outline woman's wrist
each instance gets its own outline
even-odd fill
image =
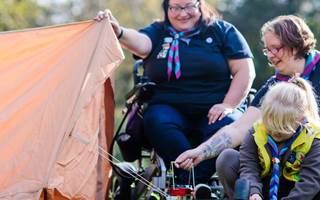
[[[224,102],[221,103],[227,108],[229,108],[233,109],[237,107],[238,106],[233,106],[235,105],[230,103]]]
[[[117,36],[117,38],[118,40],[122,38],[124,31],[122,27],[120,27],[120,32]]]

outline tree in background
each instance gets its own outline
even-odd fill
[[[47,25],[51,23],[48,19],[49,14],[50,16],[49,10],[45,7],[39,5],[33,0],[2,0],[0,3],[0,31],[5,31],[19,29],[35,27]]]
[[[94,0],[90,1],[82,0],[67,0],[62,2],[56,2],[52,0],[47,3],[47,7],[51,8],[51,20],[55,23],[64,23],[91,19],[96,15],[99,10],[110,9],[115,17],[117,18],[121,25],[132,28],[138,29],[148,24],[157,19],[162,18],[161,4],[161,0]],[[116,116],[119,116],[120,111],[123,107],[125,99],[125,94],[133,87],[132,72],[132,68],[134,60],[129,52],[125,51],[126,58],[118,69],[115,74],[116,100]],[[116,120],[117,123],[120,120]]]
[[[105,7],[111,10],[116,18],[118,19],[121,25],[132,28],[137,29],[141,28],[145,26],[153,21],[158,19],[162,19],[161,2],[160,0],[116,0],[106,0]],[[133,85],[132,74],[132,68],[134,61],[130,52],[125,52],[126,59],[121,65],[116,74],[116,83],[115,81],[116,89],[116,104],[123,107],[124,103],[125,94],[131,89]]]
[[[270,0],[266,1],[260,0],[238,0],[238,4],[234,4],[235,0],[223,0],[219,5],[220,9],[223,14],[225,19],[235,24],[240,31],[241,31],[247,40],[254,55],[254,60],[257,74],[254,87],[259,88],[270,75],[274,74],[274,69],[268,66],[266,57],[262,54],[261,50],[263,47],[260,37],[260,28],[265,22],[279,15],[294,14],[304,18],[310,26],[319,42],[320,24],[320,12],[320,2],[316,0],[309,0],[305,1],[295,0]]]
[[[161,0],[63,0],[37,0],[39,2],[43,1],[47,3],[39,5],[35,0],[2,0],[0,3],[0,30],[11,30],[32,27],[42,26],[50,24],[64,23],[92,19],[99,10],[110,9],[122,25],[137,29],[142,27],[150,23],[156,19],[162,19]],[[207,0],[208,3],[217,8],[226,20],[234,24],[243,34],[246,38],[253,52],[257,75],[254,87],[259,88],[264,81],[274,72],[273,68],[268,67],[267,60],[263,55],[261,51],[263,47],[260,37],[260,29],[262,24],[274,17],[285,14],[295,14],[305,18],[319,42],[320,24],[320,0],[267,0]],[[134,61],[131,54],[126,51],[126,58],[116,73],[116,104],[122,106],[124,103],[124,96],[132,86],[132,66]]]
[[[319,41],[320,25],[320,1],[316,0],[307,0],[303,1],[299,0],[267,0],[269,1],[259,0],[207,0],[208,3],[217,8],[220,13],[222,14],[223,18],[232,23],[244,34],[253,52],[257,75],[254,85],[255,88],[259,88],[270,75],[274,74],[274,69],[269,66],[266,57],[262,54],[261,50],[263,47],[260,37],[260,28],[265,22],[277,16],[287,14],[293,14],[298,15],[304,18],[310,26],[315,35]],[[144,26],[149,23],[154,19],[158,18],[162,19],[161,0],[100,0],[100,7],[105,8],[109,8],[117,18],[121,24],[134,28],[139,28]],[[123,94],[125,94],[131,86],[128,82],[132,76],[131,71],[133,60],[131,54],[126,54],[126,58],[127,58],[118,71],[117,74],[116,84],[118,93],[117,96],[117,102],[123,103]],[[93,15],[95,13],[90,13],[88,17]]]
[[[132,28],[138,29],[148,24],[157,19],[162,19],[161,2],[160,0],[101,0],[97,1],[83,1],[82,9],[85,11],[78,16],[75,17],[80,20],[91,19],[95,16],[98,10],[110,9],[121,25]],[[134,60],[129,52],[125,51],[126,58],[116,72],[115,76],[116,96],[117,114],[122,107],[123,109],[125,94],[133,87],[132,72],[132,68]]]

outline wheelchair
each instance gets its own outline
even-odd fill
[[[192,169],[190,173],[191,180],[189,184],[185,185],[175,185],[174,163],[168,170],[163,160],[150,146],[143,135],[143,113],[147,106],[148,101],[153,93],[153,88],[157,85],[150,81],[144,72],[143,64],[143,60],[139,60],[133,65],[134,87],[126,96],[124,115],[114,136],[109,149],[109,157],[111,165],[113,169],[113,173],[111,177],[111,181],[106,199],[113,200],[133,200],[140,199],[155,200],[178,199],[209,199],[201,196],[209,194],[211,200],[219,200],[224,198],[223,186],[219,183],[217,175],[213,175],[209,181],[208,185],[200,184],[196,186],[194,183],[194,177],[192,177]],[[116,159],[113,155],[115,143],[117,143],[124,162]],[[246,99],[246,104],[250,103],[254,96],[255,90],[251,90]],[[121,131],[126,122],[125,131]]]

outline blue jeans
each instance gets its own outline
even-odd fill
[[[190,115],[169,105],[163,104],[155,104],[148,107],[144,114],[144,127],[146,136],[151,145],[155,150],[164,160],[168,167],[171,161],[173,161],[184,151],[194,148],[209,138],[222,127],[233,122],[235,120],[240,117],[242,113],[238,110],[211,125],[208,125],[207,113],[203,113],[203,115]],[[206,183],[215,171],[215,158],[201,162],[195,169],[196,183]],[[175,173],[178,177],[177,181],[183,183],[187,183],[189,176],[189,172],[182,170],[175,170]]]

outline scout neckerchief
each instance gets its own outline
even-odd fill
[[[179,54],[179,40],[183,41],[184,42],[189,43],[191,39],[189,38],[200,33],[200,30],[197,28],[193,28],[187,31],[177,32],[173,27],[169,26],[168,29],[170,35],[173,36],[173,40],[170,47],[169,52],[167,66],[167,71],[168,81],[170,81],[170,77],[172,72],[173,66],[173,62],[175,67],[174,71],[176,79],[179,79],[181,75],[181,66]]]
[[[279,164],[282,156],[289,150],[291,145],[299,135],[302,130],[303,126],[306,122],[302,122],[304,123],[298,127],[293,135],[289,140],[285,142],[284,146],[280,149],[278,149],[278,147],[276,143],[270,135],[268,135],[268,143],[271,147],[272,157],[273,168],[270,182],[269,197],[270,200],[277,200],[278,190],[279,186],[280,168]]]
[[[320,60],[320,53],[316,50],[312,50],[310,54],[308,56],[305,65],[303,73],[300,76],[306,80],[308,80],[311,73],[316,67],[317,62]],[[288,76],[282,75],[281,74],[276,72],[276,74],[275,75],[278,80],[283,81],[287,81],[292,77]]]

